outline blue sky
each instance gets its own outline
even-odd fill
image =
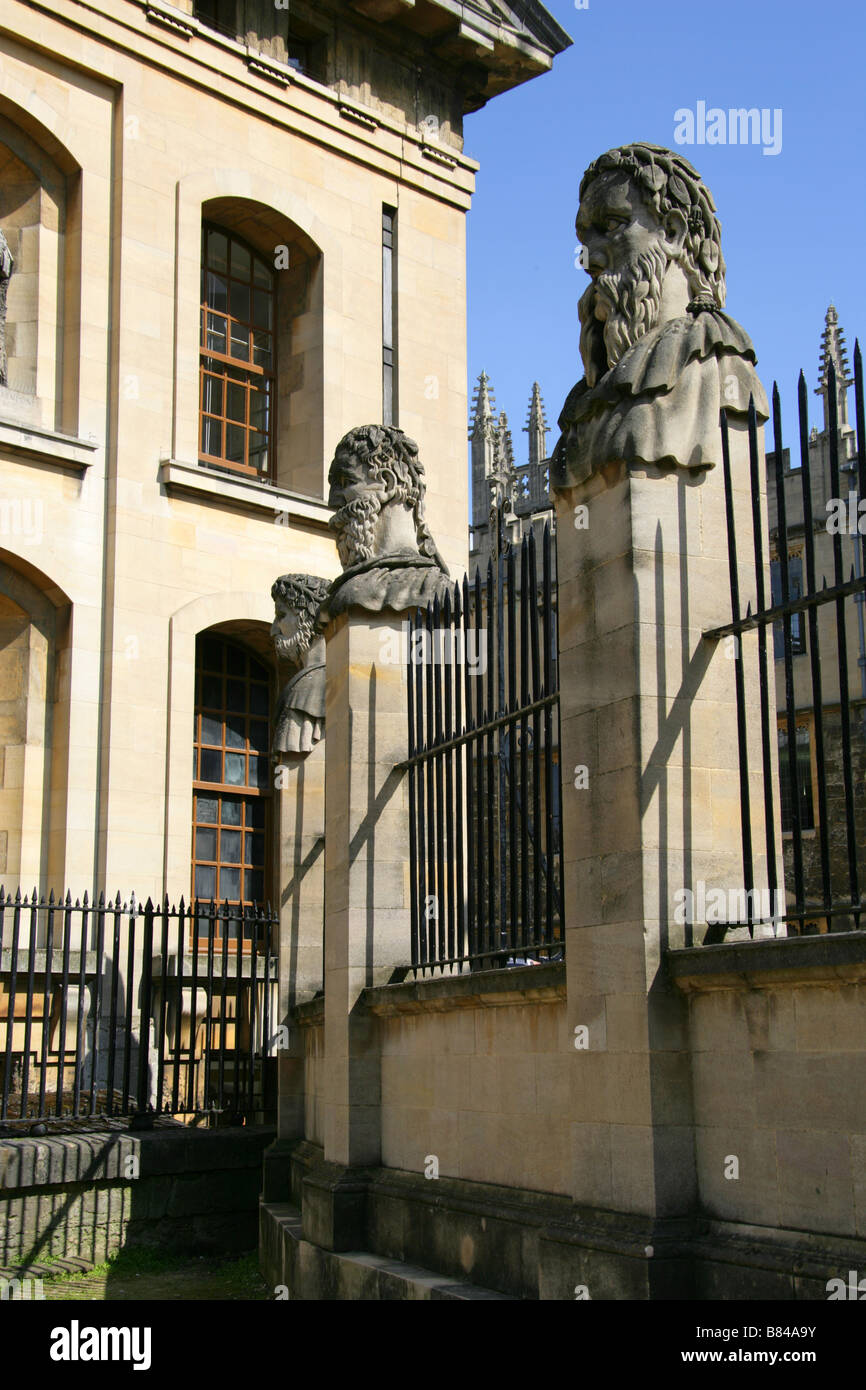
[[[468,225],[469,391],[484,367],[513,429],[517,463],[526,460],[526,413],[533,379],[541,383],[554,445],[556,419],[567,391],[581,376],[576,303],[589,280],[575,264],[577,193],[583,169],[599,152],[638,138],[682,150],[712,190],[721,217],[728,290],[726,309],[750,334],[757,350],[759,373],[768,389],[776,378],[782,392],[786,444],[791,442],[797,373],[803,366],[814,411],[820,333],[829,301],[836,304],[852,358],[855,335],[866,352],[866,100],[864,74],[866,19],[860,0],[727,0],[719,5],[700,0],[589,0],[588,9],[575,9],[574,0],[551,0],[546,7],[573,38],[573,46],[555,60],[553,71],[497,98],[465,121],[465,152],[481,164]],[[764,155],[760,145],[676,146],[674,112],[703,101],[707,107],[782,110],[782,144],[778,155]]]

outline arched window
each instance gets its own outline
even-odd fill
[[[198,637],[196,647],[194,744],[192,893],[197,898],[247,906],[260,905],[271,898],[270,834],[271,783],[269,757],[271,686],[269,671],[243,646],[214,633]]]
[[[234,233],[204,222],[202,241],[200,356],[200,461],[204,464],[226,468],[264,480],[274,477],[275,351],[274,316],[274,273],[267,261]]]

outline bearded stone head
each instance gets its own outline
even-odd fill
[[[330,521],[344,569],[377,557],[413,548],[425,556],[438,559],[438,554],[424,516],[425,477],[417,443],[395,426],[366,425],[349,431],[338,444],[329,472],[329,505],[336,510]]]
[[[318,631],[317,614],[330,586],[327,580],[307,574],[288,574],[278,578],[272,586],[271,595],[275,604],[275,619],[270,631],[277,654],[282,660],[302,666]]]
[[[725,265],[721,250],[721,230],[712,196],[688,160],[664,148],[639,142],[606,152],[588,167],[581,182],[576,232],[585,249],[582,262],[593,280],[577,306],[581,325],[580,351],[588,387],[592,388],[635,342],[660,323],[701,307],[723,308],[725,300]]]

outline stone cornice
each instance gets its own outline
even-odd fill
[[[443,160],[424,159],[424,146],[432,145],[427,131],[395,120],[374,108],[366,108],[300,72],[217,32],[163,0],[123,0],[123,5],[99,5],[89,0],[28,0],[27,13],[39,12],[99,45],[107,45],[144,60],[257,115],[346,157],[468,211],[478,164],[457,150],[442,144]],[[42,42],[23,18],[17,27],[7,20],[7,32],[15,33],[21,42],[54,54],[65,49],[55,41]],[[106,80],[99,64],[69,52],[68,60],[81,70]]]

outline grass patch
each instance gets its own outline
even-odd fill
[[[256,1251],[238,1256],[212,1255],[194,1255],[134,1247],[124,1249],[87,1272],[60,1271],[45,1278],[55,1291],[53,1297],[78,1297],[129,1301],[153,1299],[161,1300],[264,1300],[272,1297],[260,1275]]]

